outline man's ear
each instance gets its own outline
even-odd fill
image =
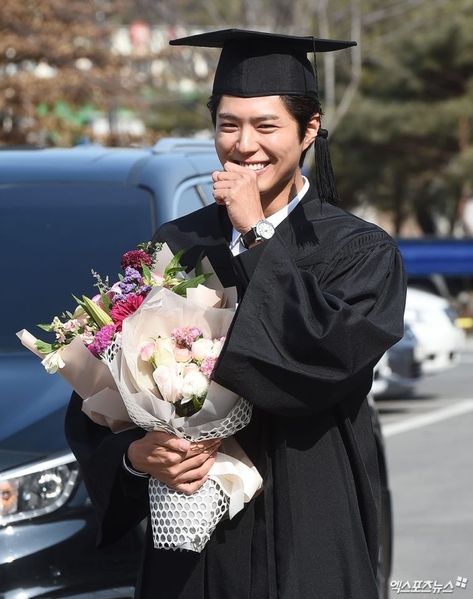
[[[318,131],[320,127],[320,113],[315,113],[311,118],[307,126],[303,142],[303,150],[307,149],[315,140]]]

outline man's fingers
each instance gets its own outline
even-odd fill
[[[191,445],[190,441],[169,434],[162,431],[151,431],[145,435],[148,440],[154,445],[157,445],[161,447],[165,447],[174,451],[180,451],[186,453],[189,449]]]
[[[202,441],[192,443],[190,450],[187,457],[190,457],[190,455],[194,455],[201,452],[205,450],[213,449],[220,446],[222,440],[217,438],[218,439],[210,439]]]
[[[206,476],[199,480],[195,481],[191,483],[182,483],[175,486],[170,487],[187,495],[191,495],[199,489],[206,481],[208,477]]]
[[[187,453],[191,447],[191,443],[185,439],[180,438],[161,431],[156,431],[148,433],[149,437],[154,444],[158,446],[166,448],[178,452]]]
[[[175,479],[188,472],[199,468],[208,461],[210,457],[215,455],[217,449],[211,449],[203,452],[197,455],[188,458],[178,463],[168,464],[167,473],[170,478]]]
[[[244,175],[245,170],[242,166],[237,168],[243,169],[238,172],[222,171],[216,171],[212,174],[212,178],[214,182],[221,181],[231,181],[238,180],[243,173]]]
[[[247,167],[242,166],[229,161],[227,161],[223,166],[224,169],[223,173],[230,177],[231,176],[238,178],[242,175],[248,175],[251,177],[256,178],[256,172],[252,170]]]
[[[223,189],[232,189],[234,185],[233,186],[232,181],[228,180],[220,180],[213,183],[213,188],[214,190]]]
[[[224,171],[228,173],[236,173],[241,172],[246,170],[246,167],[242,167],[242,166],[237,164],[230,161],[228,161],[223,164]]]
[[[198,467],[182,473],[172,479],[172,484],[179,484],[199,480],[208,474],[208,473],[214,464],[216,459],[214,456],[208,458],[205,462]]]

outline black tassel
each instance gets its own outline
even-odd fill
[[[316,186],[321,201],[337,202],[339,198],[336,186],[335,179],[330,157],[328,145],[328,130],[320,128],[318,131],[315,143]]]

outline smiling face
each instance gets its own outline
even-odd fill
[[[302,188],[303,182],[299,166],[300,154],[314,141],[318,127],[318,115],[314,115],[301,141],[297,122],[287,109],[279,96],[269,96],[245,98],[223,95],[217,108],[215,143],[217,153],[222,165],[229,161],[250,169],[256,172],[262,205],[266,216],[276,211],[283,206]]]

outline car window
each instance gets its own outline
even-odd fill
[[[182,189],[176,193],[175,200],[175,208],[174,217],[178,217],[183,216],[201,208],[205,205],[202,201],[195,186],[193,185]]]
[[[2,274],[2,290],[0,302],[0,352],[15,351],[22,348],[14,333],[24,327],[37,336],[46,336],[34,325],[52,320],[53,316],[75,308],[75,303],[71,295],[94,295],[96,290],[91,272],[91,268],[115,280],[120,269],[119,260],[122,253],[135,247],[137,243],[150,239],[152,235],[152,194],[147,190],[112,184],[90,185],[69,183],[65,185],[37,184],[0,187],[0,250],[3,257]]]
[[[210,179],[207,181],[203,181],[198,187],[200,191],[204,196],[206,199],[206,204],[209,204],[214,202],[213,193],[212,195],[213,184],[211,180]]]
[[[182,183],[175,191],[173,205],[172,218],[176,218],[181,217],[201,208],[213,202],[212,189],[212,182],[211,175],[209,174],[193,178]]]

